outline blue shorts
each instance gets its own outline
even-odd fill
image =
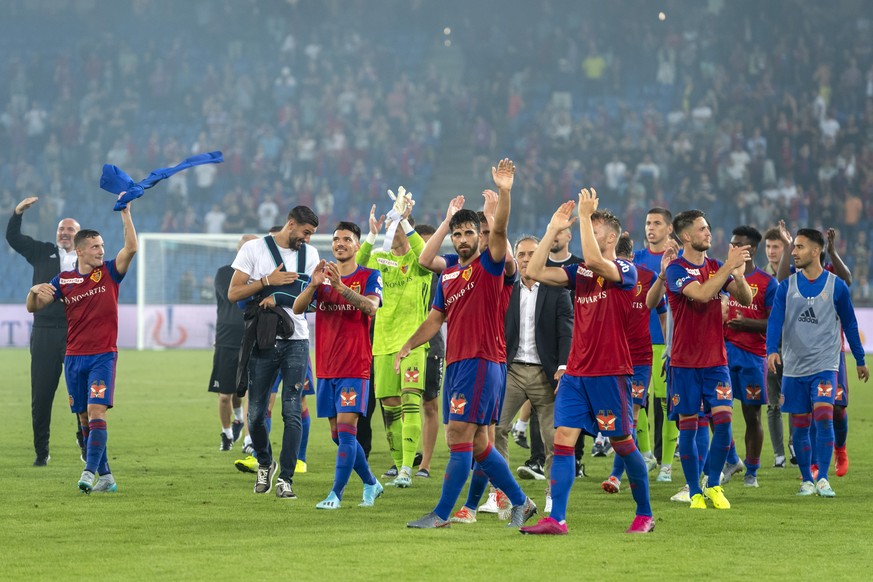
[[[651,381],[652,369],[652,365],[647,366],[634,366],[634,374],[631,381],[632,397],[632,404],[645,408],[648,398],[648,387]]]
[[[304,385],[304,389],[301,393],[302,396],[311,395],[315,395],[315,382],[313,376],[311,358],[307,361],[307,367]],[[278,371],[271,388],[271,393],[277,393],[282,380],[281,371]]]
[[[791,377],[783,375],[782,390],[784,401],[781,407],[782,411],[791,414],[807,414],[812,412],[815,403],[823,403],[834,404],[837,384],[837,371],[824,371],[812,375],[800,377]]]
[[[631,376],[614,376],[582,377],[564,373],[560,380],[556,396],[554,418],[555,427],[577,428],[592,436],[596,436],[598,432],[607,437],[617,437],[633,434],[633,418],[631,388]]]
[[[368,379],[354,378],[333,378],[327,379],[319,378],[316,403],[317,409],[317,417],[322,418],[334,418],[340,413],[356,413],[366,417],[370,388]]]
[[[76,356],[66,356],[64,360],[64,371],[69,397],[70,408],[73,413],[85,413],[89,404],[96,404],[112,408],[114,396],[114,387],[117,359],[117,352],[108,352],[100,354]]]
[[[845,353],[841,351],[840,358],[840,363],[837,380],[837,387],[834,404],[836,406],[848,407],[848,392],[847,369]]]
[[[729,370],[727,366],[718,366],[702,368],[686,368],[671,366],[668,396],[669,400],[669,420],[678,420],[680,416],[696,416],[700,413],[701,407],[707,412],[718,406],[725,406],[732,407],[733,396],[731,387]]]
[[[762,406],[768,404],[767,393],[767,365],[766,358],[753,354],[726,341],[726,347],[731,384],[734,388],[734,398],[746,405]]]
[[[506,377],[506,365],[478,358],[472,358],[450,363],[446,369],[443,393],[443,422],[456,421],[480,425],[490,425],[499,417],[502,398],[502,393],[505,389]]]

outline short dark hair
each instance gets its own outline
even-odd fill
[[[281,225],[275,225],[270,228],[268,232],[271,234],[274,234],[279,232],[285,228]]]
[[[288,221],[293,220],[298,224],[308,224],[317,228],[319,224],[318,216],[307,206],[300,205],[293,208],[288,215]]]
[[[781,234],[779,229],[775,227],[769,229],[765,232],[763,237],[765,241],[775,240],[782,241]]]
[[[647,214],[656,214],[660,215],[665,219],[667,223],[672,223],[673,219],[672,213],[668,209],[661,207],[654,207],[648,210]]]
[[[819,230],[812,228],[802,228],[797,231],[795,238],[798,236],[803,236],[818,245],[824,250],[826,247],[824,238],[822,234]]]
[[[629,235],[624,234],[620,236],[616,245],[616,255],[620,257],[633,257],[633,242]]]
[[[484,213],[483,211],[477,211],[476,213],[478,217],[480,225],[480,229],[481,229],[481,225],[489,225],[487,217]]]
[[[95,230],[89,229],[82,229],[76,233],[74,237],[74,248],[79,248],[84,242],[87,239],[99,237],[101,236],[99,232]]]
[[[519,244],[526,241],[532,241],[538,245],[540,241],[540,238],[534,235],[530,234],[524,234],[516,240],[515,244],[513,248],[516,252],[517,251]]]
[[[599,221],[603,223],[614,231],[616,235],[621,235],[622,230],[620,221],[617,216],[607,209],[602,209],[594,212],[591,216],[591,222]]]
[[[753,247],[757,248],[762,240],[762,234],[755,228],[748,225],[742,225],[732,230],[732,235],[744,237],[749,239]]]
[[[435,227],[429,224],[420,224],[415,226],[415,230],[420,236],[433,235],[436,231]]]
[[[705,214],[702,210],[695,209],[680,212],[673,220],[673,228],[677,235],[681,235],[683,231],[687,228],[697,219],[702,217],[705,218]]]
[[[347,230],[353,233],[357,241],[360,241],[361,235],[361,231],[358,225],[352,222],[348,221],[339,221],[334,228],[334,232],[341,230]]]
[[[461,209],[452,216],[449,225],[450,231],[452,231],[456,228],[466,223],[473,224],[477,232],[479,232],[481,228],[481,223],[477,212],[469,209]]]

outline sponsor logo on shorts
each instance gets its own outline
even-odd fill
[[[645,394],[646,387],[644,384],[636,382],[632,382],[632,397],[636,399],[643,399]]]
[[[615,431],[616,418],[615,414],[610,410],[605,411],[601,410],[597,413],[596,417],[599,429],[602,432],[611,431]]]
[[[410,383],[419,383],[420,373],[418,367],[414,367],[406,370],[404,374],[404,378],[405,382]]]
[[[678,405],[680,401],[680,397],[678,394],[674,394],[672,397],[672,406],[674,407],[678,406]]]
[[[746,399],[749,400],[760,400],[762,392],[760,385],[749,385],[745,387]]]
[[[452,397],[450,401],[450,409],[452,414],[461,415],[465,415],[465,408],[467,404],[466,398],[463,394],[455,393]]]
[[[726,385],[725,383],[719,382],[715,388],[716,396],[717,400],[732,400],[732,390],[730,385]]]
[[[102,269],[98,269],[93,271],[90,276],[90,280],[96,283],[99,283],[102,277]]]
[[[104,396],[107,386],[106,388],[105,382],[101,380],[92,384],[90,387],[90,394],[91,398],[100,399],[104,398]]]
[[[340,393],[341,405],[344,407],[352,407],[356,406],[356,402],[357,394],[354,388],[348,387],[350,388],[343,388]]]
[[[818,384],[817,391],[817,396],[821,398],[830,398],[833,393],[833,385],[829,382],[823,381]]]

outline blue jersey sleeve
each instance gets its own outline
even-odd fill
[[[565,265],[561,267],[566,273],[568,282],[566,286],[570,291],[575,291],[576,287],[577,276],[577,272],[579,268],[579,264],[572,264],[570,265]]]
[[[839,317],[842,328],[858,366],[865,366],[865,352],[860,337],[859,328],[852,303],[849,289],[845,282],[835,276],[834,304]]]
[[[666,281],[668,289],[674,293],[681,294],[684,287],[689,283],[693,281],[697,281],[697,279],[688,273],[687,269],[680,263],[676,261],[672,261],[668,266],[665,273]]]
[[[115,264],[115,260],[110,260],[105,262],[109,274],[113,281],[118,285],[124,278],[126,275],[118,272]]]
[[[638,277],[636,268],[632,262],[622,259],[616,259],[614,262],[622,279],[619,285],[621,289],[628,290],[634,288],[636,285]]]
[[[459,263],[459,256],[456,254],[447,254],[443,256],[446,263],[446,268],[453,267]]]
[[[442,312],[446,311],[445,310],[445,299],[443,291],[442,276],[438,279],[433,301],[432,308]]]
[[[774,277],[770,276],[769,278],[765,295],[764,304],[767,309],[772,311],[774,304],[775,297],[777,290],[778,283]]]
[[[59,274],[51,279],[50,284],[55,288],[54,295],[55,300],[62,299],[63,296],[60,289],[60,276]]]
[[[660,300],[655,309],[656,313],[662,314],[667,312],[667,304],[666,297],[662,295]]]
[[[486,251],[480,254],[480,262],[486,272],[494,276],[502,276],[505,268],[505,258],[499,262],[495,262],[486,248]]]
[[[383,288],[381,275],[379,271],[373,270],[369,274],[364,292],[365,296],[375,295],[379,297],[379,302],[382,306],[382,288]]]
[[[787,291],[789,279],[785,279],[776,286],[773,300],[773,304],[769,315],[766,334],[766,350],[768,355],[778,352],[782,337],[782,331],[784,323]]]

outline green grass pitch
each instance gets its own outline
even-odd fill
[[[568,513],[570,535],[558,538],[523,537],[489,515],[476,524],[435,531],[408,531],[404,523],[431,510],[438,497],[448,449],[439,441],[431,480],[416,479],[410,490],[387,490],[372,509],[357,508],[362,486],[353,473],[340,511],[317,511],[313,506],[327,495],[332,481],[335,452],[326,420],[313,419],[308,473],[295,478],[296,502],[252,494],[253,475],[237,472],[231,464],[242,452],[220,453],[215,395],[206,393],[212,355],[207,351],[122,352],[119,357],[115,407],[108,416],[110,462],[119,484],[118,494],[84,496],[75,488],[81,467],[63,382],[55,399],[49,466],[34,469],[29,410],[29,354],[23,350],[0,351],[0,391],[6,439],[0,474],[1,578],[13,580],[106,579],[286,579],[304,580],[357,579],[526,580],[704,578],[715,579],[868,579],[873,563],[869,532],[873,507],[870,484],[873,467],[870,386],[852,382],[849,445],[851,468],[846,478],[831,477],[837,499],[797,498],[798,469],[773,470],[769,439],[765,439],[759,490],[746,490],[735,478],[725,490],[734,507],[729,511],[695,511],[667,500],[682,485],[681,468],[674,462],[674,484],[650,483],[657,530],[650,536],[627,536],[623,532],[633,518],[633,502],[627,490],[616,496],[605,495],[598,484],[607,476],[613,459],[585,458],[589,477],[575,482]],[[391,465],[380,421],[376,423],[371,464],[378,475]],[[544,499],[543,482],[522,481],[523,488],[541,506]],[[512,468],[524,461],[524,452],[511,443]],[[734,415],[734,434],[742,443],[743,417]]]

